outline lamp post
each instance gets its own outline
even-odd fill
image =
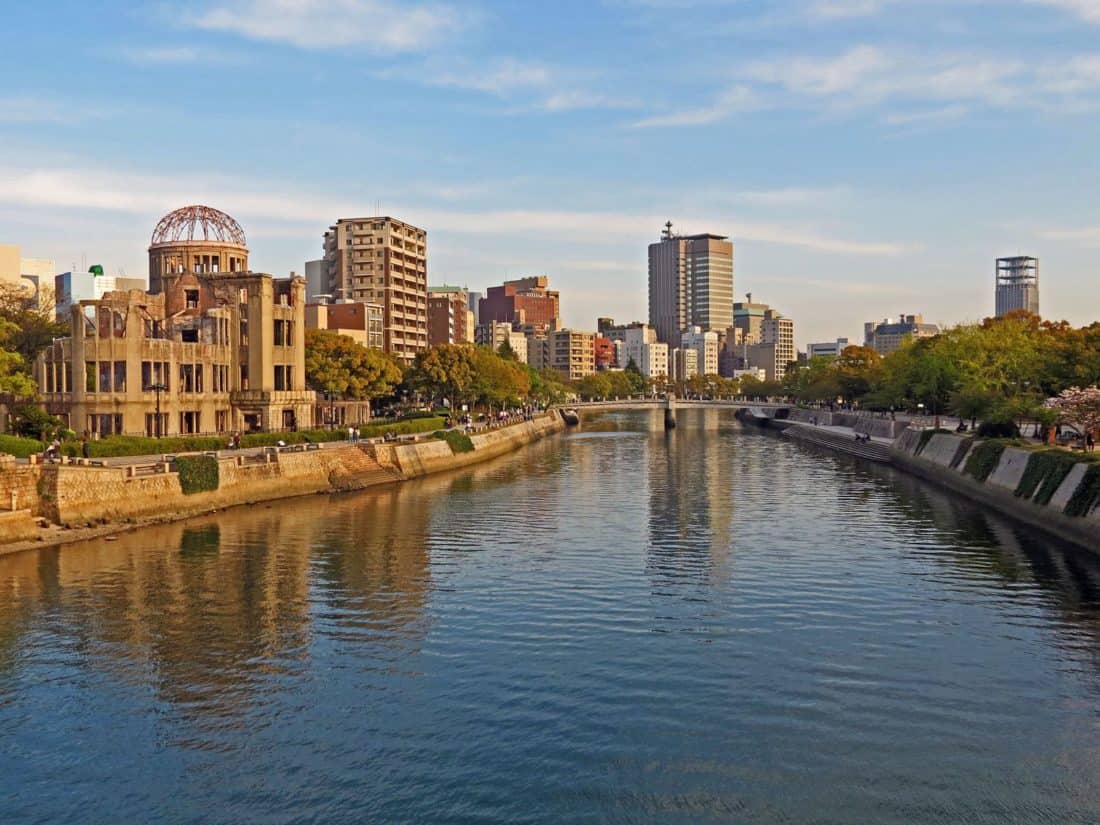
[[[161,393],[167,391],[167,386],[162,383],[155,383],[146,387],[145,391],[151,391],[156,394],[155,405],[155,437],[162,438],[161,401]]]

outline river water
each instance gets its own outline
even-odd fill
[[[678,430],[665,435],[658,412],[591,416],[580,430],[470,470],[357,494],[300,499],[228,512],[81,545],[0,558],[0,798],[3,822],[126,822],[1093,823],[1100,822],[1100,559],[1015,527],[904,475],[743,428],[724,411],[683,410]]]

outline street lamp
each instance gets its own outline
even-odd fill
[[[155,405],[155,437],[159,438],[162,437],[161,404],[161,393],[167,391],[168,387],[162,383],[155,383],[145,387],[145,392],[155,392],[156,396]]]

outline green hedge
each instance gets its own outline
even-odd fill
[[[963,461],[973,442],[968,438],[963,438],[959,443],[953,456],[950,465],[951,469],[957,469]]]
[[[227,436],[172,437],[156,438],[133,436],[114,436],[89,441],[89,456],[95,458],[121,457],[215,451],[227,448],[228,440]],[[241,436],[241,447],[275,446],[280,440],[289,444],[318,443],[347,440],[347,428],[332,430],[314,430],[291,432],[254,433]],[[381,437],[389,432],[402,435],[432,432],[443,426],[444,420],[441,416],[365,426],[360,428],[361,438]],[[11,436],[0,436],[0,452],[8,452],[21,457],[34,453],[40,453],[44,448],[40,441]],[[81,457],[81,442],[69,441],[62,445],[63,455]]]
[[[1065,450],[1050,449],[1034,452],[1029,458],[1028,463],[1015,492],[1016,496],[1029,499],[1038,504],[1045,505],[1049,503],[1054,494],[1073,468],[1079,461],[1079,457]]]
[[[1088,516],[1100,501],[1100,464],[1094,463],[1088,469],[1074,493],[1064,508],[1064,512],[1067,516],[1076,517]]]
[[[1006,446],[1005,441],[989,440],[980,443],[974,448],[967,459],[964,472],[980,482],[985,482],[997,466]]]
[[[45,448],[44,444],[40,441],[36,439],[28,438],[5,434],[0,434],[0,453],[7,453],[21,458],[25,458],[33,454],[42,453]]]
[[[203,492],[217,490],[219,486],[219,467],[217,459],[212,456],[201,455],[197,456],[178,456],[176,462],[179,472],[179,482],[183,493],[187,495]]]
[[[433,434],[434,438],[447,442],[450,447],[453,454],[469,452],[475,451],[474,445],[469,436],[464,433],[453,430],[448,431],[438,431]]]

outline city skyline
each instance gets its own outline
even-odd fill
[[[1088,199],[1098,174],[1090,160],[1098,125],[1100,6],[1080,0],[1024,0],[980,3],[840,2],[735,3],[718,0],[642,0],[558,6],[556,13],[492,4],[402,4],[356,0],[302,4],[216,0],[147,11],[117,2],[91,9],[67,2],[47,20],[41,7],[16,7],[7,14],[12,46],[0,59],[9,81],[1,98],[0,242],[20,245],[25,256],[54,258],[60,273],[85,260],[128,275],[144,274],[148,225],[182,203],[205,203],[237,216],[249,234],[254,269],[283,274],[321,256],[321,233],[341,215],[391,214],[427,230],[432,240],[428,282],[482,287],[543,272],[562,293],[563,324],[591,330],[598,314],[626,321],[646,319],[646,249],[668,219],[679,233],[721,232],[738,247],[735,298],[752,291],[798,322],[798,343],[857,337],[864,322],[913,310],[942,325],[993,315],[989,275],[995,258],[1026,253],[1044,261],[1043,316],[1085,324],[1100,316],[1100,300],[1090,288],[1100,209]],[[691,35],[700,47],[673,53],[659,44]],[[1029,199],[1004,197],[1009,183]]]

